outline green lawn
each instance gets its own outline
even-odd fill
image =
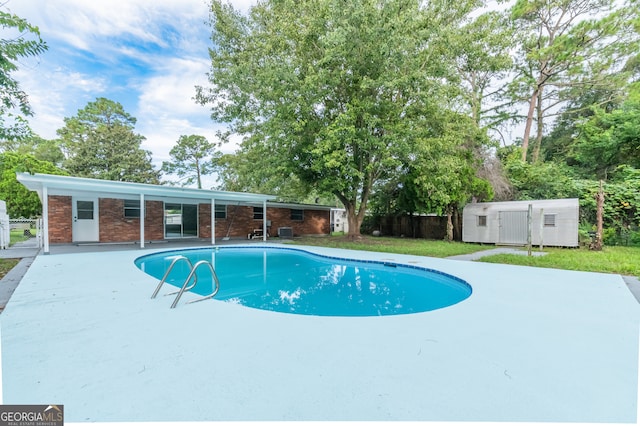
[[[441,258],[451,256],[476,252],[481,250],[493,248],[493,246],[455,242],[450,243],[443,241],[386,237],[378,237],[364,236],[358,241],[353,242],[348,240],[343,236],[330,236],[328,237],[303,237],[294,239],[293,244],[307,245],[370,251],[427,256]]]
[[[500,263],[562,269],[596,272],[611,273],[640,277],[640,247],[606,247],[600,252],[583,249],[546,248],[547,255],[533,257],[503,254],[484,257],[479,261],[493,263]]]
[[[10,245],[12,245],[16,243],[17,242],[25,241],[29,239],[31,237],[25,236],[24,235],[24,230],[20,229],[15,229],[17,230],[11,230],[10,233]],[[32,236],[33,235],[37,234],[35,229],[31,229]]]
[[[19,259],[0,259],[0,280],[21,260]],[[10,230],[10,246],[18,242],[27,240],[30,238],[24,236],[24,230]],[[35,229],[32,229],[32,232],[35,236]]]
[[[0,279],[6,275],[13,267],[19,263],[20,259],[0,259]]]
[[[578,249],[546,248],[542,251],[549,253],[544,256],[529,257],[525,255],[496,255],[485,257],[480,260],[484,262],[509,264],[594,272],[613,273],[640,277],[640,247],[606,247],[600,252],[595,252],[582,248]],[[370,251],[417,255],[436,257],[445,257],[476,252],[496,247],[492,245],[487,245],[417,239],[363,236],[360,241],[352,242],[341,236],[315,237],[296,238],[292,244],[299,244]]]

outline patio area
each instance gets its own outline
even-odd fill
[[[64,404],[66,422],[293,421],[438,421],[579,422],[636,423],[638,407],[638,359],[640,306],[619,275],[564,271],[402,255],[294,246],[312,252],[343,257],[404,263],[440,270],[465,280],[474,288],[470,298],[449,308],[416,314],[381,317],[314,317],[263,311],[214,300],[169,309],[169,298],[149,299],[158,281],[138,270],[132,262],[140,255],[172,248],[166,245],[136,251],[126,247],[36,256],[0,317],[2,368],[2,404]]]

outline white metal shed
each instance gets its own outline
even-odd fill
[[[462,238],[464,242],[488,243],[510,245],[527,245],[529,225],[528,218],[529,205],[532,205],[531,224],[531,237],[533,245],[572,247],[578,247],[579,199],[570,199],[534,200],[483,203],[471,203],[466,205],[463,210],[463,221]]]

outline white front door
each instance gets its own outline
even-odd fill
[[[73,216],[72,235],[72,241],[77,242],[95,242],[99,241],[98,198],[87,198],[73,197],[72,202],[73,206],[72,211]]]

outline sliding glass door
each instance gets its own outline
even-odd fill
[[[165,238],[198,237],[198,206],[193,204],[165,203],[164,211],[165,227]]]

